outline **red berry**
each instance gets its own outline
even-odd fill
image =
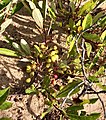
[[[58,75],[56,74],[54,74],[54,78],[57,79],[58,77]]]

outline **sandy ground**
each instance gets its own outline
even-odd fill
[[[10,86],[14,88],[11,95],[7,99],[13,102],[13,104],[12,108],[9,109],[4,111],[0,111],[0,118],[8,116],[9,117],[13,119],[11,120],[39,120],[38,116],[43,112],[44,108],[44,100],[42,95],[39,95],[39,97],[35,95],[31,96],[27,95],[23,95],[20,91],[22,91],[24,87],[25,80],[27,76],[28,75],[24,74],[23,70],[25,66],[25,64],[17,62],[19,61],[18,59],[1,56],[0,57],[0,88],[4,88],[10,85]],[[12,24],[7,28],[5,33],[2,34],[5,35],[6,35],[11,38],[15,41],[20,41],[20,39],[24,38],[28,43],[32,44],[36,41],[38,41],[42,38],[39,35],[38,31],[35,28],[35,24],[31,17],[27,14],[27,11],[26,11],[22,9],[22,10],[18,12],[14,17],[13,15],[13,24]],[[96,112],[100,112],[101,114],[101,118],[98,120],[103,120],[103,110],[100,102],[99,100],[94,104],[90,105],[86,105],[85,107],[88,113]],[[12,48],[3,40],[3,36],[0,36],[0,47]],[[104,103],[106,108],[106,96],[105,94],[101,94],[101,97]],[[103,82],[106,81],[106,78],[103,78]],[[86,96],[89,97],[91,96]],[[14,94],[15,92],[15,96]]]

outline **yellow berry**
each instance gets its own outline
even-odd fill
[[[32,72],[30,74],[30,78],[34,77],[34,74],[36,73]]]
[[[46,64],[46,68],[49,68],[51,64]]]
[[[26,81],[26,83],[30,83],[31,82],[31,78],[27,78]]]
[[[27,73],[30,73],[31,71],[31,66],[29,65],[27,65],[26,70]]]
[[[57,50],[57,46],[55,44],[54,49],[55,50]]]
[[[55,55],[51,57],[52,62],[56,62],[54,61],[58,60],[58,55]]]
[[[80,26],[79,26],[77,30],[78,30],[79,34],[83,28]]]
[[[51,61],[50,57],[47,61],[49,64]]]

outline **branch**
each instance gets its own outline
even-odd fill
[[[104,120],[106,117],[106,113],[105,106],[103,101],[99,95],[99,93],[95,91],[92,87],[90,87],[93,92],[97,95],[99,100],[100,100],[103,110],[104,116]]]
[[[66,101],[69,97],[72,92],[79,87],[85,83],[83,82],[80,83],[76,86],[68,93],[67,97],[66,97],[61,105],[61,109],[63,107]]]

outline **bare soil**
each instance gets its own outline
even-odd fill
[[[0,118],[5,117],[9,117],[13,120],[39,120],[39,116],[44,110],[44,99],[42,95],[40,94],[39,96],[33,95],[24,95],[23,93],[24,89],[28,87],[28,86],[25,82],[26,77],[27,79],[27,74],[24,73],[24,69],[26,64],[24,63],[19,62],[19,59],[7,57],[5,56],[0,56],[0,88],[4,88],[10,86],[11,86],[12,90],[11,91],[11,95],[9,95],[8,100],[12,102],[13,104],[11,108],[7,110],[3,111],[0,111]],[[3,34],[4,35],[0,35],[0,47],[4,47],[12,49],[4,40],[3,36],[5,36],[5,35],[9,37],[15,41],[20,41],[22,38],[32,45],[36,42],[41,40],[41,37],[38,32],[36,28],[35,29],[35,24],[33,20],[27,13],[28,12],[23,9],[13,16],[13,22],[6,30]],[[85,108],[88,113],[96,112],[100,112],[101,113],[101,117],[97,120],[103,120],[103,110],[100,101],[98,100],[95,104],[87,105],[86,104]],[[104,103],[106,108],[106,94],[101,94],[101,97]],[[102,78],[103,83],[105,84],[106,82],[106,78]],[[95,97],[94,95],[92,96],[88,95],[90,96],[85,96],[85,98],[91,97]],[[54,39],[56,38],[57,39],[56,35],[54,38]],[[59,36],[58,35],[58,39],[60,39]],[[65,39],[64,37],[61,39]]]

